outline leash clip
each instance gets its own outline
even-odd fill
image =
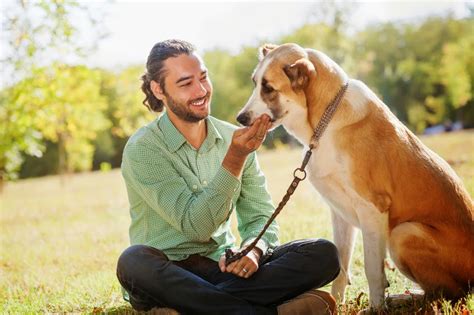
[[[294,177],[301,181],[305,179],[307,175],[306,171],[302,168],[296,168],[293,173]],[[301,176],[298,176],[299,175]]]

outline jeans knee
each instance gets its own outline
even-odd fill
[[[133,245],[129,247],[122,253],[118,259],[116,273],[119,280],[122,285],[126,282],[132,281],[143,273],[146,268],[147,262],[150,257],[153,257],[154,263],[159,263],[160,259],[164,262],[168,260],[165,254],[161,251],[155,248],[148,246],[138,244],[140,245]]]
[[[321,246],[321,250],[324,254],[327,260],[328,270],[328,274],[333,274],[335,279],[336,278],[340,271],[340,266],[339,253],[337,248],[334,243],[330,242],[331,241],[324,240],[324,241]]]
[[[312,242],[307,244],[305,249],[312,260],[319,262],[319,266],[324,265],[325,270],[330,277],[333,276],[332,280],[337,276],[340,270],[339,254],[336,246],[331,242],[327,240],[323,239],[317,239]]]

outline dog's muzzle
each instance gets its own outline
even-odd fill
[[[250,114],[249,112],[245,112],[238,115],[237,120],[239,123],[245,126],[248,126],[250,122],[251,119]]]

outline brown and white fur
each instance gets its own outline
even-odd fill
[[[255,88],[247,103],[238,116],[238,121],[245,125],[251,125],[258,116],[268,113],[275,127],[281,124],[307,148],[314,129],[327,106],[345,83],[349,82],[348,88],[338,109],[315,150],[307,167],[310,182],[320,193],[331,208],[335,244],[340,252],[341,272],[332,285],[332,293],[343,300],[346,286],[349,282],[349,267],[354,246],[356,227],[360,228],[363,236],[365,271],[369,286],[371,307],[378,308],[384,304],[384,290],[388,285],[384,270],[384,261],[387,249],[396,265],[403,274],[420,285],[426,293],[437,294],[441,292],[447,297],[458,297],[469,289],[474,279],[474,205],[460,179],[445,161],[427,147],[394,116],[383,102],[362,82],[349,78],[337,64],[324,54],[315,50],[302,48],[295,44],[285,44],[280,46],[266,45],[260,48],[260,61],[253,74]]]

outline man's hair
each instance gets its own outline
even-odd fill
[[[151,89],[150,84],[152,80],[156,81],[160,86],[164,93],[165,91],[164,61],[169,58],[178,56],[182,54],[186,54],[189,55],[195,51],[195,47],[188,42],[182,40],[170,39],[155,44],[152,49],[148,57],[146,65],[146,71],[141,78],[143,82],[141,88],[145,95],[143,103],[150,111],[159,112],[163,111],[163,102],[155,97]]]

